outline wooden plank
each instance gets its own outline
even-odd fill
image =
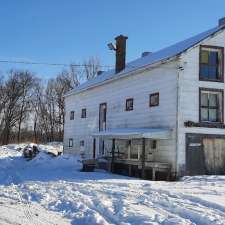
[[[203,139],[204,147],[205,159],[205,163],[208,175],[209,174],[224,174],[225,168],[225,139],[211,138],[205,138]]]
[[[115,139],[112,139],[112,154],[111,167],[111,172],[113,173],[114,172],[114,168],[115,154]]]
[[[142,159],[141,157],[142,163],[142,173],[141,171],[142,175],[142,178],[146,177],[145,176],[145,138],[143,138],[142,141]]]

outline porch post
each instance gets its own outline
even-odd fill
[[[115,139],[112,139],[112,154],[111,167],[111,171],[113,174],[114,170],[114,161],[115,153],[114,155],[115,151]]]
[[[93,157],[95,160],[96,154],[96,139],[94,137],[93,142]]]
[[[141,177],[144,178],[145,178],[145,138],[142,138],[142,160],[141,158],[142,162],[142,166]]]

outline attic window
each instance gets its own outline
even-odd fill
[[[200,49],[200,56],[199,75],[199,79],[205,81],[212,81],[223,82],[223,57],[224,51],[223,47],[209,46],[201,46]]]

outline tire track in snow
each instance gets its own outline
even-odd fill
[[[113,224],[117,225],[121,224],[120,221],[116,220],[114,216],[112,214],[112,216],[106,211],[109,211],[105,208],[101,206],[100,201],[92,200],[93,196],[94,195],[88,195],[92,192],[91,190],[83,191],[79,184],[73,184],[71,188],[76,190],[76,193],[79,198],[79,200],[91,210],[98,213],[108,224]],[[73,194],[70,197],[76,201],[78,199],[74,199]]]
[[[85,185],[85,189],[80,187],[84,185],[79,185],[78,191],[81,193],[85,196],[89,196],[91,198],[95,197],[93,202],[94,203],[95,209],[105,217],[107,211],[107,218],[110,222],[110,220],[115,224],[121,224],[124,219],[126,220],[128,218],[118,217],[116,216],[117,212],[116,214],[111,214],[113,213],[108,211],[110,210],[106,210],[104,205],[99,201],[100,195],[101,197],[101,201],[104,194],[108,199],[109,197],[109,192],[111,192],[111,196],[114,196],[114,197],[114,201],[116,198],[116,204],[118,208],[118,201],[120,205],[125,199],[133,200],[133,202],[137,203],[137,201],[138,197],[143,195],[140,193],[134,192],[133,196],[130,194],[130,190],[125,191],[127,192],[119,191],[118,190],[118,185],[114,186],[109,189],[108,188],[104,189],[100,183],[101,187],[96,188],[96,184],[95,183],[93,187],[90,183]],[[193,223],[189,220],[178,215],[175,215],[167,210],[166,210],[160,206],[161,207],[156,207],[154,203],[151,204],[153,205],[147,205],[150,208],[154,208],[157,212],[160,211],[163,216],[167,219],[168,219],[168,215],[171,222],[173,220],[171,219],[176,219],[176,224],[191,224]],[[128,208],[132,207],[132,204],[128,203],[129,204],[123,203],[119,208],[123,207]],[[156,222],[157,218],[154,218],[152,221],[153,223]],[[120,197],[119,199],[115,197],[115,195]],[[116,192],[112,191],[115,187]],[[161,215],[156,215],[156,217],[160,216]],[[95,208],[99,205],[100,207]],[[150,217],[147,219],[150,220]],[[142,204],[144,205],[146,206],[146,204]],[[98,193],[98,195],[95,194]]]
[[[167,191],[157,190],[158,191],[151,190],[146,194],[142,194],[146,197],[144,198],[149,200],[155,202],[153,203],[164,208],[168,211],[174,214],[176,214],[183,218],[187,219],[196,224],[209,225],[213,224],[217,224],[221,225],[225,224],[225,214],[222,212],[215,209],[212,209],[198,203],[198,204],[182,197],[182,196],[172,194]],[[156,196],[156,198],[155,199],[147,197],[150,195],[152,196]],[[215,218],[216,216],[216,220],[211,221],[211,218]]]
[[[15,163],[12,162],[12,165],[8,168],[15,172],[10,175],[9,177],[12,181],[12,183],[11,184],[14,190],[17,195],[19,202],[20,202],[23,209],[23,213],[24,213],[26,219],[31,222],[32,225],[40,225],[40,220],[39,222],[37,216],[34,215],[31,209],[32,209],[31,203],[27,200],[23,198],[23,197],[19,191],[16,184],[17,184],[21,181],[22,181],[21,177],[17,171],[14,169],[17,168]],[[22,169],[24,168],[23,166]]]
[[[196,202],[192,199],[187,199],[183,196],[178,194],[171,194],[170,192],[161,190],[150,190],[147,192],[143,191],[137,188],[128,189],[127,192],[121,191],[118,194],[118,186],[114,186],[117,187],[117,195],[127,195],[128,198],[133,200],[140,204],[144,204],[150,208],[154,208],[159,211],[163,214],[167,214],[168,216],[176,218],[182,220],[179,222],[184,222],[188,224],[205,224],[203,225],[210,224],[225,224],[225,216],[224,212],[216,208],[209,208],[209,204],[206,203],[202,205],[200,201]],[[99,192],[99,189],[95,190],[97,188],[92,188],[95,192]],[[101,191],[102,194],[106,191]],[[107,189],[106,189],[108,191],[112,191]]]

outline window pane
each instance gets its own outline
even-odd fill
[[[202,78],[206,78],[204,79],[208,78],[209,74],[209,70],[208,65],[202,64],[200,66],[200,77]]]
[[[218,52],[211,51],[210,53],[209,51],[209,64],[212,65],[216,65],[218,61]]]
[[[201,106],[208,106],[208,94],[206,93],[201,93]]]
[[[213,107],[217,107],[218,106],[217,95],[218,94],[209,94],[209,106]]]
[[[208,64],[208,51],[202,50],[201,51],[201,63]]]
[[[217,73],[217,67],[215,66],[209,66],[208,69],[209,79],[217,79],[218,78]]]
[[[208,109],[204,108],[201,108],[201,121],[208,121]]]
[[[217,109],[209,109],[209,121],[216,122],[218,121],[218,114],[217,111],[218,113]]]

